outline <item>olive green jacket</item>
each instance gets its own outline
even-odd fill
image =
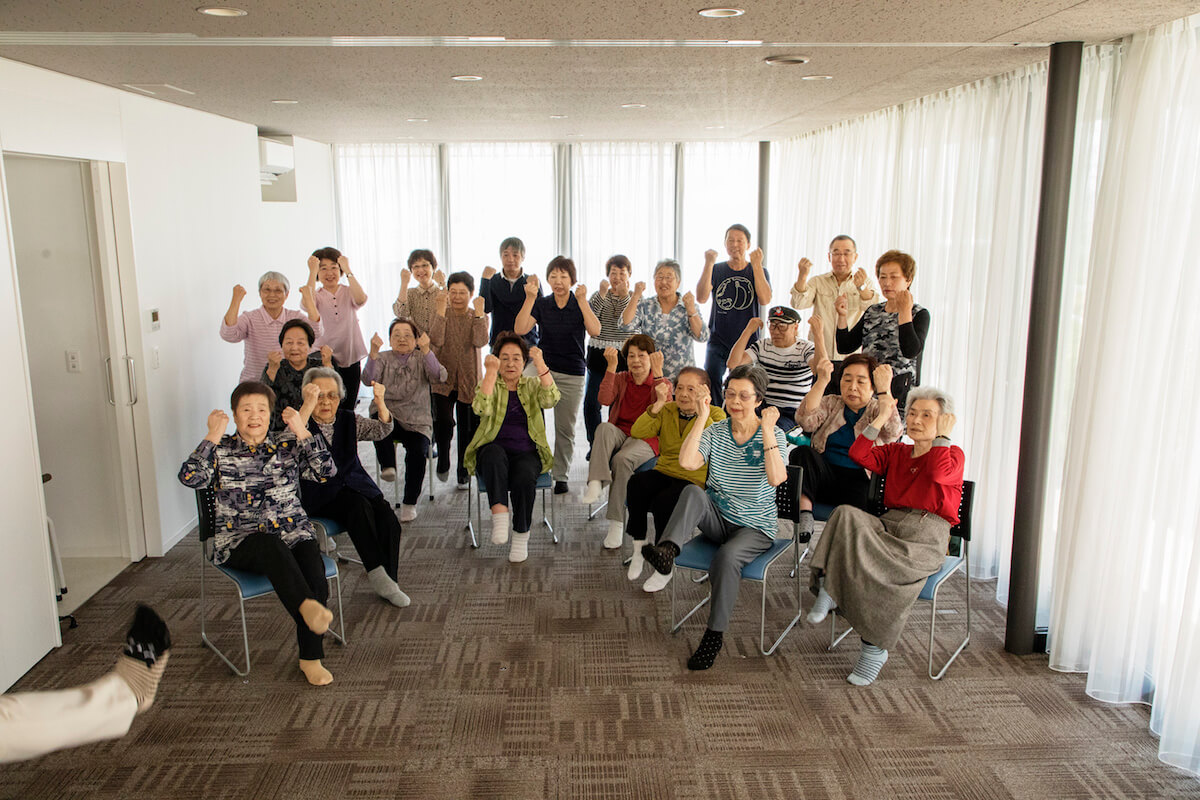
[[[542,410],[552,408],[557,404],[561,396],[557,385],[542,388],[539,377],[521,376],[516,391],[528,420],[528,431],[540,458],[543,472],[549,472],[553,464],[553,456],[548,444]],[[480,417],[479,425],[465,452],[464,465],[470,474],[475,474],[476,453],[479,448],[495,439],[504,420],[508,405],[508,391],[502,381],[498,379],[491,395],[485,395],[477,385],[471,409]]]

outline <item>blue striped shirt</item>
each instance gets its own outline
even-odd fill
[[[699,444],[700,453],[708,465],[706,491],[726,521],[736,526],[753,528],[774,539],[777,533],[777,509],[775,501],[776,490],[767,480],[761,430],[756,432],[745,444],[739,444],[732,438],[732,420],[726,419],[703,430]],[[773,431],[781,455],[787,447],[783,431],[776,427]]]

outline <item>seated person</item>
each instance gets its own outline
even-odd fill
[[[774,488],[788,479],[781,453],[786,444],[783,431],[776,427],[778,411],[770,405],[763,409],[761,420],[756,413],[765,393],[768,377],[760,367],[744,365],[733,368],[726,380],[725,405],[729,418],[704,429],[694,424],[680,446],[679,462],[682,469],[697,470],[707,462],[708,470],[705,490],[693,484],[684,488],[658,545],[644,545],[642,554],[656,571],[643,587],[647,591],[659,591],[671,579],[674,559],[699,527],[701,535],[719,545],[708,570],[711,584],[710,618],[702,640],[687,663],[689,670],[710,669],[723,644],[723,635],[735,605],[743,567],[769,548],[778,531]],[[703,419],[709,414],[709,401],[702,396],[697,405],[697,416]]]
[[[763,327],[761,318],[752,318],[731,350],[727,363],[729,369],[742,364],[757,364],[767,372],[766,403],[779,409],[779,425],[786,431],[795,427],[794,418],[797,408],[813,384],[813,366],[826,356],[818,351],[813,343],[798,337],[800,314],[789,307],[775,305],[768,314],[769,339],[760,338],[749,345],[751,337]]]
[[[310,352],[315,340],[315,333],[308,323],[300,319],[291,319],[284,323],[279,336],[280,350],[273,350],[267,354],[267,364],[262,373],[260,380],[275,392],[276,403],[272,420],[272,430],[280,431],[286,427],[282,417],[283,410],[288,407],[297,408],[302,406],[301,385],[305,370],[313,367],[332,366],[332,350],[324,345],[319,352]]]
[[[846,504],[866,509],[868,504],[870,480],[868,475],[849,455],[850,446],[876,416],[880,401],[873,396],[872,376],[880,398],[890,395],[891,369],[885,365],[880,365],[870,356],[861,353],[847,356],[842,363],[839,395],[825,395],[834,368],[830,359],[823,359],[817,366],[817,380],[797,411],[797,422],[811,437],[810,444],[796,447],[789,455],[790,463],[803,468],[798,529],[801,541],[808,541],[814,529],[813,502],[834,506]],[[893,413],[880,430],[879,441],[883,443],[897,440],[901,433],[901,423],[893,403]]]
[[[409,606],[410,599],[397,584],[398,557],[401,535],[401,527],[391,506],[361,464],[358,453],[357,441],[377,441],[391,434],[393,423],[385,399],[385,386],[378,381],[374,386],[374,400],[378,418],[366,418],[341,405],[346,389],[340,374],[329,366],[309,369],[304,378],[304,386],[315,385],[320,391],[308,427],[313,434],[322,434],[336,464],[336,475],[324,481],[300,480],[301,500],[307,513],[312,517],[325,517],[340,523],[346,530],[367,572],[369,584],[378,596],[398,607]]]
[[[431,386],[446,382],[447,373],[431,350],[430,340],[411,319],[394,319],[389,328],[390,351],[379,352],[383,340],[376,334],[372,336],[367,363],[362,376],[363,385],[372,386],[376,381],[384,384],[386,403],[392,413],[394,424],[392,434],[374,444],[383,480],[394,481],[396,477],[396,458],[393,442],[400,442],[405,450],[405,478],[400,521],[407,522],[417,519],[416,506],[424,480],[433,430]],[[378,416],[377,408],[373,404],[370,413],[372,417]]]
[[[528,347],[519,335],[506,331],[497,335],[492,353],[484,358],[484,377],[475,392],[472,406],[481,421],[466,451],[466,469],[482,478],[487,491],[492,518],[492,543],[503,544],[509,540],[510,496],[513,533],[509,561],[515,563],[526,561],[538,477],[553,467],[553,457],[548,445],[542,411],[556,406],[560,394],[540,349]],[[533,362],[538,377],[521,375],[528,360]]]
[[[963,483],[964,453],[948,439],[955,423],[950,396],[929,386],[910,390],[904,424],[913,444],[877,444],[880,429],[892,419],[894,398],[880,398],[878,411],[870,426],[856,439],[849,452],[854,461],[872,472],[885,476],[884,501],[887,510],[881,518],[848,504],[837,507],[818,540],[811,562],[811,589],[818,596],[806,620],[817,625],[835,607],[862,636],[860,656],[847,681],[861,687],[875,681],[928,577],[942,568],[952,526],[957,523]]]
[[[664,532],[683,489],[692,484],[703,488],[707,475],[707,465],[695,470],[684,470],[679,463],[680,446],[696,421],[700,397],[710,398],[709,378],[706,370],[693,366],[686,366],[678,374],[674,402],[669,402],[669,392],[665,383],[656,385],[656,401],[632,424],[631,435],[639,439],[657,439],[659,450],[657,463],[653,470],[637,472],[630,476],[627,490],[628,532],[633,540],[633,553],[627,574],[629,581],[637,580],[643,572],[644,560],[641,549],[647,540],[647,516],[653,514],[656,533],[660,535]],[[722,409],[710,404],[708,414],[701,422],[702,428],[723,420],[727,417]]]
[[[663,358],[651,338],[643,334],[636,334],[626,339],[621,352],[628,365],[628,371],[617,372],[618,351],[607,347],[604,352],[607,368],[599,388],[599,402],[609,406],[608,421],[600,424],[596,429],[589,466],[587,487],[580,501],[585,504],[595,503],[608,483],[609,489],[606,517],[609,523],[603,546],[607,549],[621,548],[624,532],[626,486],[629,478],[640,465],[657,455],[658,442],[653,437],[647,440],[631,436],[632,425],[653,402],[657,392],[664,393],[667,400],[671,398],[672,386],[662,375]]]
[[[300,502],[299,479],[301,471],[316,481],[332,477],[337,469],[323,439],[310,433],[306,425],[320,391],[315,385],[303,388],[304,403],[300,410],[284,409],[287,431],[269,431],[274,398],[271,389],[260,382],[242,382],[230,396],[236,434],[224,434],[230,417],[218,409],[208,415],[208,434],[184,462],[179,473],[180,482],[193,489],[213,487],[216,499],[213,544],[213,563],[265,575],[296,624],[301,670],[311,685],[328,685],[334,678],[322,665],[324,635],[334,617],[325,604],[328,594],[324,563],[311,525]]]

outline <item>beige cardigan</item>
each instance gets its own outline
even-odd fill
[[[846,423],[842,413],[846,405],[839,395],[827,395],[822,398],[816,411],[807,415],[798,412],[794,421],[811,436],[811,447],[818,452],[824,452],[828,437]],[[877,440],[881,444],[898,440],[902,432],[901,421],[897,410],[893,409],[892,417],[884,426]],[[854,428],[856,438],[873,422],[878,412],[878,401],[871,397]]]

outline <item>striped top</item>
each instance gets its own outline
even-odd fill
[[[777,348],[769,339],[763,338],[750,345],[746,351],[752,362],[763,367],[767,374],[766,403],[777,408],[790,410],[797,409],[814,382],[814,376],[809,363],[815,352],[815,346],[808,340],[799,339],[789,348]]]
[[[739,444],[732,438],[732,420],[726,419],[705,429],[701,435],[699,449],[708,467],[706,491],[724,519],[735,526],[753,528],[774,540],[777,533],[777,511],[775,501],[776,490],[767,480],[761,428],[745,444]],[[782,429],[774,428],[773,433],[782,454],[786,448],[786,441]]]
[[[238,382],[257,381],[267,364],[267,353],[280,349],[279,337],[284,323],[292,319],[302,319],[310,324],[319,339],[323,334],[325,329],[320,321],[314,322],[308,317],[307,312],[284,308],[278,318],[273,318],[263,307],[240,313],[234,325],[226,325],[222,319],[219,333],[223,340],[233,343],[244,341],[244,364]]]
[[[593,293],[588,303],[600,322],[601,330],[599,335],[590,339],[589,346],[601,349],[608,347],[620,349],[628,337],[639,331],[633,328],[622,328],[621,318],[632,296],[629,292],[623,297],[618,297],[611,291],[602,297],[599,292]]]

